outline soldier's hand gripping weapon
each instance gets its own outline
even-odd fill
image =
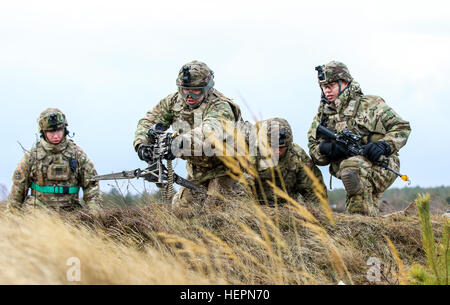
[[[348,152],[349,156],[363,155],[364,148],[359,144],[362,137],[358,135],[354,134],[347,130],[343,130],[340,134],[336,134],[331,130],[327,128],[320,123],[317,129],[317,133],[321,134],[327,138],[335,140],[337,142],[344,144]],[[403,175],[397,171],[396,171],[388,166],[387,160],[377,161],[372,163],[392,172],[398,176],[404,181],[411,183],[407,175]]]
[[[155,183],[157,187],[163,190],[163,198],[170,202],[174,192],[173,187],[173,183],[180,185],[193,190],[205,193],[206,192],[205,188],[185,179],[174,173],[172,166],[172,161],[174,157],[171,151],[171,146],[174,135],[171,133],[165,133],[162,124],[156,124],[153,128],[149,129],[147,135],[150,139],[150,143],[147,147],[147,153],[144,161],[148,163],[148,167],[144,169],[138,169],[96,176],[91,179],[95,181],[106,180],[112,180],[142,178],[147,181]],[[167,168],[163,163],[163,159],[167,160]]]

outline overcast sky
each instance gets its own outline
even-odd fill
[[[15,1],[1,1],[0,8],[0,85],[2,145],[0,156],[0,182],[10,189],[12,174],[23,154],[18,141],[28,149],[36,140],[38,114],[47,107],[57,107],[67,114],[70,130],[76,134],[74,139],[94,162],[99,173],[107,173],[144,166],[133,150],[132,143],[137,121],[160,100],[176,90],[175,81],[178,71],[183,64],[194,59],[206,62],[215,73],[216,88],[240,105],[245,119],[279,117],[287,119],[293,127],[295,142],[307,149],[306,133],[318,108],[320,93],[314,67],[336,59],[346,63],[353,77],[360,83],[364,93],[379,95],[404,119],[410,122],[412,130],[408,143],[400,152],[401,171],[409,175],[413,186],[431,186],[450,185],[449,141],[450,35],[449,5],[444,1],[374,1],[367,5],[365,1],[320,1],[315,4],[298,1],[94,1],[49,1]],[[184,163],[179,160],[176,171],[185,174]],[[328,167],[321,167],[328,185]],[[398,179],[393,186],[402,187],[406,184]],[[332,185],[342,186],[335,178]],[[137,188],[142,188],[142,183],[135,183]]]

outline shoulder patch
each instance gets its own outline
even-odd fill
[[[16,172],[23,173],[24,171],[24,167],[23,167],[21,162],[20,161],[16,170]]]

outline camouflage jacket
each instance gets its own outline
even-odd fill
[[[273,204],[275,195],[271,186],[266,182],[269,181],[273,182],[274,180],[272,175],[275,175],[275,185],[284,191],[283,184],[286,188],[286,191],[289,196],[295,200],[297,200],[300,195],[306,200],[313,203],[318,203],[318,199],[314,193],[313,188],[313,182],[308,176],[302,165],[302,164],[309,168],[318,179],[325,191],[326,189],[321,172],[308,155],[298,144],[292,144],[278,162],[277,166],[273,167],[268,167],[266,162],[258,158],[256,164],[256,168],[264,189],[264,193],[269,204]],[[264,203],[264,197],[256,181],[255,183],[258,199]],[[283,202],[280,197],[277,202]],[[281,181],[279,172],[283,179]]]
[[[239,106],[231,100],[215,89],[212,88],[198,108],[191,109],[178,92],[170,95],[162,100],[139,121],[136,129],[134,141],[134,146],[136,150],[142,144],[148,144],[147,133],[148,129],[159,123],[164,125],[167,130],[171,125],[173,131],[188,140],[192,145],[188,154],[181,155],[181,158],[187,160],[186,166],[189,178],[201,183],[211,179],[226,175],[227,169],[223,163],[217,157],[205,154],[205,152],[202,148],[202,143],[212,134],[216,133],[221,134],[223,130],[223,124],[230,123],[234,124],[242,120]]]
[[[358,83],[353,81],[345,90],[334,103],[335,107],[327,105],[322,102],[308,132],[308,144],[309,152],[315,163],[319,165],[326,165],[330,163],[319,151],[319,144],[324,140],[316,138],[316,130],[322,119],[324,126],[338,133],[345,129],[363,137],[360,144],[363,145],[373,141],[385,141],[390,145],[392,154],[390,156],[398,161],[398,152],[406,143],[411,130],[409,122],[404,120],[390,107],[385,103],[383,99],[377,96],[363,94]],[[336,175],[341,159],[331,163],[330,173]]]
[[[19,207],[23,205],[39,205],[48,206],[59,209],[65,209],[69,210],[81,207],[78,193],[74,194],[65,194],[43,193],[32,189],[31,195],[28,195],[28,189],[33,188],[37,184],[37,188],[46,186],[79,187],[83,188],[83,199],[89,209],[97,209],[100,205],[100,192],[98,182],[90,181],[91,178],[97,174],[93,164],[88,158],[86,154],[71,140],[67,139],[63,142],[57,145],[51,144],[42,139],[31,150],[26,152],[19,164],[13,175],[13,185],[8,200],[9,205],[15,207]]]

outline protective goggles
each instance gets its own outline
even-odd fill
[[[189,87],[179,86],[179,90],[178,90],[181,96],[185,99],[189,96],[190,96],[194,99],[198,99],[202,97],[212,86],[213,82],[213,77],[211,77],[207,85],[202,87]],[[201,92],[197,94],[192,91],[198,91],[200,88]]]
[[[194,99],[198,99],[202,97],[205,93],[205,88],[207,87],[179,87],[179,92],[181,96],[185,99],[189,96],[190,96]],[[200,88],[201,92],[197,94],[193,92],[195,91],[197,92]]]

